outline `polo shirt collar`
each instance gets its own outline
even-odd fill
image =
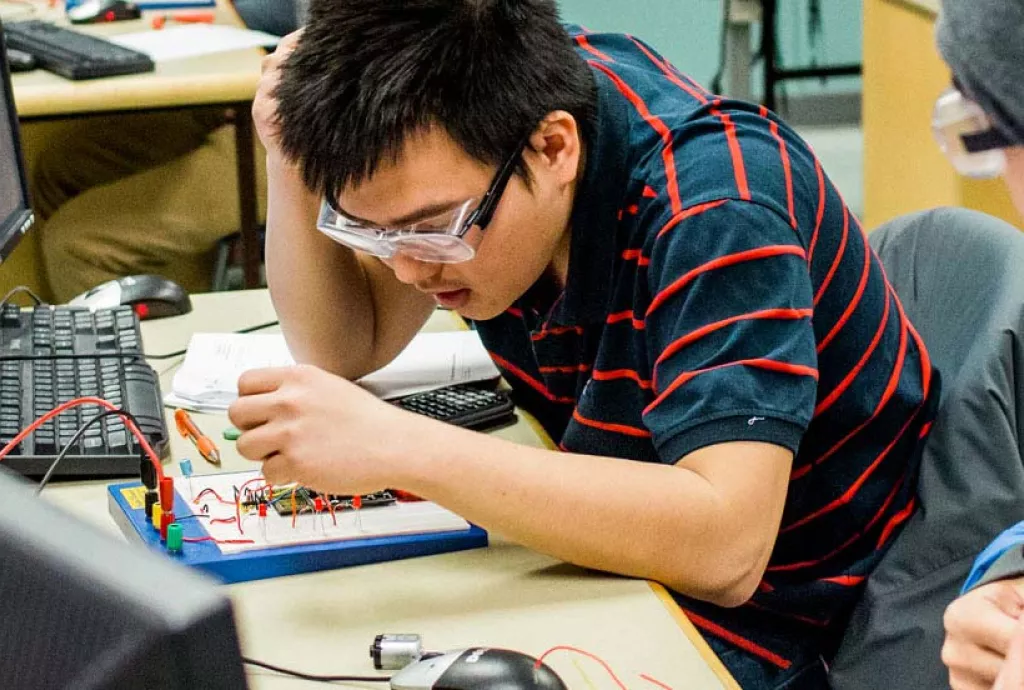
[[[549,321],[565,325],[605,321],[611,291],[614,265],[617,252],[617,228],[629,177],[627,166],[630,125],[626,105],[608,79],[596,73],[598,101],[595,123],[586,139],[586,157],[584,174],[576,189],[573,208],[570,218],[571,233],[569,266],[565,291],[552,310]]]

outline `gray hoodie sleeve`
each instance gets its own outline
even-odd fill
[[[957,81],[969,97],[976,101],[993,119],[995,126],[1014,141],[1024,145],[1024,0],[942,0],[942,9],[937,31],[939,49]]]

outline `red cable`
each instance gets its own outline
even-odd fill
[[[206,536],[204,537],[194,537],[196,538],[187,537],[183,538],[183,542],[194,543],[212,541],[218,544],[254,544],[255,542],[250,539],[231,539],[219,540],[210,536]]]
[[[580,654],[596,661],[606,670],[618,687],[622,690],[629,690],[618,677],[607,662],[596,655],[576,647],[565,645],[559,645],[551,648],[544,652],[537,660],[534,665],[534,669],[539,669],[547,656],[556,651],[570,651]]]
[[[198,504],[204,495],[211,492],[215,498],[221,503],[227,505],[234,505],[235,501],[228,501],[218,494],[216,490],[211,487],[206,487],[193,499],[193,504]]]
[[[0,462],[14,448],[33,432],[49,420],[66,410],[82,404],[94,404],[115,412],[120,411],[118,407],[106,400],[96,397],[81,397],[66,402],[54,408],[37,419],[17,435],[6,445],[0,451]],[[144,451],[149,457],[155,469],[157,480],[162,479],[164,475],[162,465],[159,458],[137,426],[127,417],[121,414],[121,417]]]
[[[241,504],[245,488],[249,485],[256,482],[263,482],[266,486],[266,481],[262,476],[258,476],[243,483],[237,494],[235,504],[235,510],[238,529],[240,534],[245,534],[242,527]]]
[[[666,684],[646,674],[642,673],[638,675],[640,678],[649,682],[665,690],[672,690],[672,688]]]

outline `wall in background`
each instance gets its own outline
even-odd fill
[[[616,31],[630,33],[642,38],[656,48],[680,69],[708,86],[718,66],[721,28],[722,0],[594,0],[558,0],[564,20],[582,24],[595,31]],[[862,44],[861,0],[822,0],[822,31],[818,39],[817,54],[819,65],[861,62]],[[779,41],[783,66],[807,66],[815,55],[808,33],[808,0],[779,0]],[[832,79],[825,85],[818,82],[787,82],[787,93],[800,95],[824,92],[860,91],[860,78]]]

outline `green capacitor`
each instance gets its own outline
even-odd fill
[[[234,427],[228,427],[223,430],[223,437],[225,440],[234,441],[238,439],[241,435],[241,431]]]
[[[167,550],[174,553],[181,552],[183,543],[183,533],[181,525],[175,522],[168,525],[166,543]]]

